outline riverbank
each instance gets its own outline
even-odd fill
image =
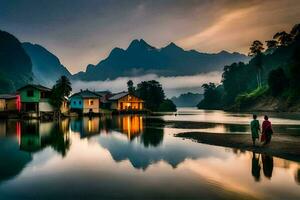
[[[252,145],[252,140],[250,134],[224,134],[214,133],[192,132],[184,132],[174,135],[177,137],[183,138],[190,139],[197,142],[212,145],[225,147],[236,148],[243,150],[252,151],[252,152],[265,154],[282,158],[295,161],[300,162],[300,137],[296,136],[286,135],[274,135],[272,138],[271,144],[264,146],[260,145],[260,144],[254,147]]]

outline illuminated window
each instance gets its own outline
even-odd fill
[[[89,100],[89,105],[93,105],[93,100]]]

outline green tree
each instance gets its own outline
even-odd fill
[[[134,84],[132,80],[129,80],[127,83],[128,91],[130,94],[134,94],[135,90]]]
[[[278,46],[278,41],[274,40],[269,40],[265,41],[266,43],[267,48],[267,52],[271,53],[275,52],[274,51]]]
[[[150,80],[152,81],[144,81],[138,84],[137,87],[135,94],[145,101],[145,107],[150,110],[153,111],[157,111],[159,107],[160,104],[164,102],[165,96],[162,86],[160,83],[154,80]]]
[[[282,46],[286,46],[290,44],[293,40],[293,38],[291,34],[287,33],[284,31],[280,32],[279,32],[274,35],[273,38],[274,39],[278,40],[279,44]]]
[[[283,69],[282,68],[278,68],[273,70],[269,73],[268,82],[269,87],[273,96],[277,96],[279,95],[288,87],[289,81]]]
[[[261,87],[262,82],[261,79],[261,72],[263,67],[262,62],[262,52],[264,49],[262,42],[258,41],[260,40],[255,40],[250,47],[250,50],[249,55],[254,57],[255,61],[255,66],[257,73],[257,86],[260,87]]]
[[[290,77],[291,81],[291,85],[292,89],[296,91],[297,95],[300,91],[300,58],[300,46],[298,46],[295,50],[291,60],[292,60],[290,66],[289,64]]]
[[[176,112],[177,110],[176,106],[173,102],[172,100],[168,99],[164,100],[159,106],[159,109],[158,110],[162,112]]]
[[[240,62],[241,63],[233,63],[232,65],[226,66],[224,68],[222,76],[222,82],[224,89],[224,103],[227,104],[232,104],[237,96],[241,93],[246,91],[248,89],[250,81],[253,76],[255,77],[255,75],[251,74],[244,63]]]
[[[222,97],[221,93],[215,83],[211,83],[211,82],[207,84],[203,84],[202,87],[204,90],[204,99],[196,106],[200,109],[216,109],[221,108],[221,103]]]
[[[57,80],[55,85],[53,86],[52,90],[52,94],[50,100],[51,104],[58,110],[59,110],[65,98],[69,96],[72,89],[71,84],[69,80],[66,76],[61,76],[61,78]]]
[[[300,24],[295,24],[290,33],[292,36],[294,40],[298,40],[300,37]]]

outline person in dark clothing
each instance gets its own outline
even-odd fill
[[[259,121],[257,119],[257,115],[253,115],[253,119],[250,124],[251,130],[252,139],[253,143],[253,146],[255,146],[255,143],[256,139],[260,138],[259,137],[260,127]]]
[[[262,143],[265,145],[270,143],[273,132],[272,125],[268,118],[268,116],[265,116],[264,119],[264,121],[262,125],[262,134],[261,141],[265,143]]]

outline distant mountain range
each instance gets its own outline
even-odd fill
[[[191,75],[205,72],[209,72],[218,70],[222,70],[224,66],[238,61],[246,62],[250,59],[246,56],[239,53],[231,53],[224,51],[217,53],[210,54],[208,53],[202,53],[195,50],[191,50],[187,51],[179,47],[175,44],[171,43],[165,47],[159,49],[150,45],[141,39],[142,40],[133,40],[126,50],[119,48],[114,48],[106,59],[102,60],[96,65],[88,65],[85,72],[80,72],[74,75],[73,78],[87,81],[113,79],[123,76],[138,76],[152,73],[161,76],[168,76]]]
[[[22,46],[31,59],[32,65],[32,71],[36,79],[36,81],[43,85],[52,86],[55,82],[60,76],[64,75],[70,78],[71,78],[71,74],[67,69],[66,67],[62,65],[57,57],[53,54],[43,47],[37,44],[33,44],[26,42],[21,45]]]
[[[223,51],[215,54],[201,53],[194,50],[187,51],[179,47],[173,43],[171,43],[165,47],[159,49],[150,45],[143,40],[133,40],[126,50],[119,48],[114,48],[106,59],[103,60],[96,65],[88,64],[86,71],[72,75],[65,66],[64,67],[56,56],[45,48],[37,44],[32,44],[27,42],[22,43],[15,37],[11,34],[4,31],[0,31],[0,85],[1,83],[0,93],[14,91],[19,87],[27,83],[39,83],[51,87],[60,76],[64,75],[74,80],[83,80],[87,81],[113,79],[124,76],[138,76],[152,73],[161,76],[193,75],[198,73],[214,71],[222,69],[224,65],[239,61],[249,61],[248,57],[242,54]]]

